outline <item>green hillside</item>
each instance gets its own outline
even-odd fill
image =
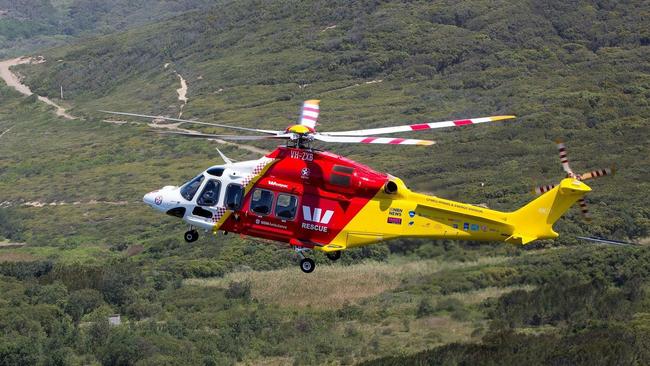
[[[340,364],[369,361],[378,364],[523,364],[647,364],[650,258],[646,247],[602,247],[577,242],[576,234],[647,242],[650,228],[650,46],[650,9],[645,2],[528,2],[232,1],[155,23],[150,22],[209,2],[117,1],[97,7],[87,0],[42,1],[42,15],[14,8],[8,15],[56,24],[10,40],[13,53],[35,46],[42,33],[60,34],[61,24],[75,24],[69,39],[95,34],[107,34],[62,47],[37,51],[47,62],[15,67],[33,91],[65,106],[77,120],[56,117],[52,108],[0,84],[0,294],[0,364]],[[181,240],[184,224],[141,205],[142,194],[169,184],[180,184],[220,159],[211,143],[153,134],[144,124],[104,122],[122,119],[95,112],[99,109],[179,116],[243,126],[282,129],[296,119],[303,99],[321,99],[321,131],[348,129],[515,113],[517,120],[456,129],[400,135],[437,140],[433,147],[318,145],[404,179],[411,189],[510,211],[531,199],[533,185],[554,183],[564,176],[553,141],[562,137],[567,143],[573,168],[580,172],[617,164],[617,175],[590,182],[594,191],[587,196],[594,221],[585,223],[576,207],[555,226],[561,238],[521,248],[510,245],[402,240],[347,253],[336,265],[317,254],[318,269],[308,278],[296,269],[294,255],[284,247],[243,237],[205,235],[192,245]],[[231,145],[218,147],[237,160],[257,158],[255,153]],[[188,82],[187,105],[178,101],[179,74]],[[14,27],[0,14],[0,43]],[[110,328],[105,319],[112,313],[122,314],[123,326]],[[97,16],[73,18],[75,6]],[[3,248],[8,242],[28,244],[19,248]],[[250,144],[271,151],[273,143]],[[123,33],[110,32],[146,23]],[[0,9],[19,5],[0,1]],[[206,132],[231,132],[207,127]]]
[[[534,184],[554,183],[563,175],[552,140],[565,138],[575,170],[580,171],[617,164],[620,175],[594,184],[595,192],[590,196],[596,221],[588,228],[569,217],[570,232],[642,238],[648,234],[648,197],[637,193],[648,191],[648,65],[649,61],[647,7],[617,4],[600,8],[587,3],[569,8],[556,1],[543,6],[532,3],[503,4],[492,9],[482,2],[458,4],[340,2],[336,5],[314,2],[286,2],[274,5],[237,2],[204,14],[190,14],[171,21],[45,53],[48,63],[24,68],[28,83],[38,94],[56,97],[62,85],[78,114],[85,114],[92,123],[104,117],[92,112],[96,109],[139,111],[143,113],[179,113],[179,103],[174,101],[178,80],[173,71],[183,74],[189,85],[189,102],[183,116],[243,125],[282,129],[295,118],[302,99],[322,98],[322,130],[367,127],[505,113],[518,114],[518,121],[489,126],[417,134],[441,142],[431,149],[354,146],[326,146],[407,180],[412,187],[468,202],[483,202],[498,209],[512,209],[531,198],[528,193]]]
[[[40,48],[73,42],[75,39],[95,34],[105,34],[170,17],[192,10],[214,5],[213,1],[201,0],[166,1],[150,0],[113,0],[109,1],[91,0],[0,0],[0,58],[15,56]]]

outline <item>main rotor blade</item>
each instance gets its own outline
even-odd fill
[[[598,243],[614,245],[623,246],[639,246],[639,244],[630,242],[626,242],[608,239],[589,237],[576,236],[576,238],[583,240],[590,241]]]
[[[292,136],[292,134],[286,134],[270,136],[252,136],[230,135],[221,135],[189,132],[171,131],[155,131],[161,134],[177,135],[194,138],[211,139],[234,140],[238,140],[242,141],[247,140],[261,140],[284,139],[290,139]]]
[[[317,133],[313,135],[314,139],[326,142],[347,143],[379,144],[410,145],[423,145],[423,146],[436,144],[434,141],[388,137],[384,137],[378,138],[379,137],[355,136],[330,136]]]
[[[280,134],[284,131],[278,131],[257,129],[234,126],[215,123],[211,123],[192,120],[188,120],[168,117],[139,114],[123,112],[107,111],[103,110],[99,110],[99,112],[111,114],[129,116],[146,118],[159,119],[184,123],[189,123],[201,125],[206,125],[237,130],[270,134]]]
[[[319,106],[320,100],[308,100],[303,103],[300,120],[299,124],[305,126],[309,128],[313,131],[315,129],[318,119],[320,107]]]
[[[379,128],[360,130],[341,131],[331,132],[327,132],[321,133],[332,136],[355,136],[376,135],[381,134],[402,132],[417,131],[428,129],[434,129],[448,127],[455,127],[474,124],[497,121],[516,118],[514,115],[506,115],[502,116],[495,116],[469,119],[445,121],[439,122],[427,123],[406,125],[390,127]]]

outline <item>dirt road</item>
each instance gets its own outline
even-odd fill
[[[10,70],[11,67],[22,64],[44,62],[44,59],[35,59],[24,57],[21,57],[13,59],[0,61],[0,78],[9,86],[13,88],[23,95],[30,96],[33,94],[29,87],[21,82],[20,78]],[[52,101],[49,98],[41,96],[37,96],[38,100],[56,108],[56,114],[67,119],[75,119],[77,118],[67,113],[65,109]]]

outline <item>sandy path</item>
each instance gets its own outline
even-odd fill
[[[33,94],[29,87],[21,82],[20,78],[10,70],[11,67],[22,64],[31,63],[37,63],[44,62],[43,58],[35,60],[31,58],[21,57],[8,60],[0,61],[0,78],[2,78],[7,85],[13,88],[23,95],[30,96]],[[56,108],[56,114],[67,119],[75,119],[77,118],[67,113],[65,109],[52,101],[48,98],[41,96],[37,96],[40,101]]]
[[[180,80],[180,88],[176,90],[176,91],[178,95],[178,100],[182,102],[182,105],[180,106],[180,110],[178,118],[181,118],[183,111],[184,108],[188,101],[187,94],[188,87],[186,81],[180,74],[176,73],[176,74]]]

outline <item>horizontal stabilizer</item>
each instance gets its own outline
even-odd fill
[[[514,234],[507,238],[505,241],[512,244],[518,244],[523,245],[528,243],[538,238],[536,238],[536,237],[523,235],[519,233],[514,233]]]

